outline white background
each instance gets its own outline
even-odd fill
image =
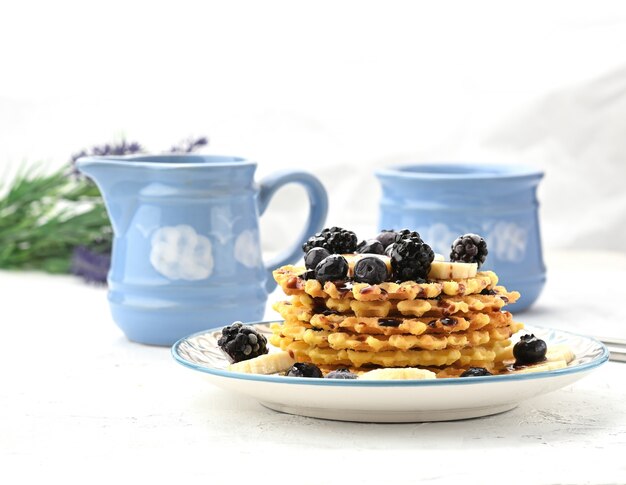
[[[377,220],[378,187],[372,173],[375,168],[395,163],[448,160],[528,163],[547,170],[541,189],[544,244],[549,248],[606,249],[626,251],[626,162],[626,5],[622,2],[248,2],[66,2],[0,2],[0,162],[4,167],[4,182],[25,161],[58,167],[80,149],[126,137],[158,152],[191,135],[209,135],[209,152],[247,156],[260,162],[259,177],[281,167],[311,170],[322,178],[331,195],[330,223],[374,231]],[[276,199],[262,225],[267,249],[285,244],[303,211],[304,198],[297,190],[287,189]]]

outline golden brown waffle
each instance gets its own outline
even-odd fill
[[[355,333],[379,334],[386,335],[404,334],[421,335],[427,333],[443,333],[460,332],[468,330],[479,330],[487,325],[500,326],[508,325],[512,319],[510,312],[496,312],[484,313],[476,312],[448,317],[393,318],[359,317],[348,314],[332,314],[328,315],[318,314],[311,316],[309,320],[300,320],[290,312],[290,306],[277,305],[276,307],[287,323],[299,322],[307,323],[314,327],[324,330],[333,331],[341,329]]]
[[[521,324],[512,322],[510,326],[496,327],[488,326],[482,330],[447,334],[399,335],[383,336],[379,335],[357,334],[346,332],[331,332],[309,328],[299,325],[287,325],[273,324],[272,329],[276,335],[306,342],[310,345],[325,348],[378,352],[392,350],[439,350],[447,348],[461,348],[470,346],[474,347],[501,340],[509,339],[512,334],[520,328]]]
[[[484,346],[460,349],[391,351],[373,352],[346,350],[337,350],[312,346],[302,341],[296,341],[287,337],[282,337],[274,335],[269,338],[272,344],[289,352],[298,362],[311,362],[317,365],[345,365],[359,367],[366,365],[378,365],[384,367],[444,366],[448,366],[457,363],[462,366],[472,366],[478,362],[493,361],[499,348],[508,346],[511,342],[507,340]]]
[[[338,315],[314,315],[309,323],[314,327],[332,331],[340,328],[356,333],[391,335],[402,334],[421,335],[427,333],[448,333],[478,330],[490,324],[495,327],[508,325],[512,320],[512,315],[508,312],[502,312],[482,313],[477,312],[456,316],[447,317],[391,318],[361,317]]]
[[[449,366],[435,367],[430,366],[424,368],[435,373],[438,379],[460,377],[470,367],[482,367],[486,369],[494,375],[503,374],[531,373],[548,371],[567,367],[568,363],[572,361],[575,356],[569,347],[562,345],[555,345],[548,348],[548,352],[546,356],[546,360],[535,364],[525,366],[517,367],[513,365],[513,360],[507,359],[512,353],[513,344],[509,342],[504,342],[492,348],[495,354],[495,359],[492,361],[482,361],[476,360],[470,364],[460,365],[460,361]],[[358,368],[352,366],[324,365],[320,366],[324,374],[341,367],[346,367],[352,372],[360,376],[374,367],[366,364],[362,367]]]
[[[514,303],[520,296],[518,292],[508,292],[502,287],[497,287],[499,292],[497,295],[475,295],[451,297],[443,297],[431,300],[419,299],[415,300],[366,302],[346,299],[329,299],[313,298],[308,295],[298,295],[293,297],[291,301],[283,301],[275,303],[273,308],[285,318],[292,316],[303,321],[309,321],[312,315],[319,313],[330,313],[335,312],[344,313],[351,312],[360,317],[386,317],[390,315],[398,315],[419,317],[424,316],[446,316],[458,313],[479,312],[493,312],[499,310],[508,303]]]
[[[275,280],[287,295],[307,294],[313,297],[341,299],[354,299],[360,301],[413,300],[418,299],[435,298],[442,294],[453,296],[460,296],[480,293],[483,289],[490,289],[496,286],[498,282],[498,276],[492,271],[479,272],[475,277],[457,281],[453,280],[421,283],[410,281],[399,283],[386,282],[376,285],[371,285],[363,283],[343,283],[327,282],[323,285],[316,280],[302,280],[299,276],[304,272],[306,268],[288,265],[275,270],[273,274]]]
[[[360,318],[341,315],[315,315],[311,322],[303,322],[296,320],[285,320],[284,326],[288,327],[299,326],[319,331],[344,332],[356,334],[383,335],[413,335],[434,334],[438,335],[493,328],[498,327],[505,327],[513,325],[512,317],[509,312],[496,312],[494,313],[478,313],[466,316],[468,318],[446,317],[439,319],[410,318],[394,320],[394,326],[388,326],[389,319],[373,318]],[[522,323],[514,323],[515,330],[523,328]]]

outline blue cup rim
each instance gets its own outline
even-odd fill
[[[122,166],[148,167],[155,169],[225,167],[233,167],[237,168],[246,167],[254,167],[258,164],[243,157],[227,155],[180,154],[132,154],[134,155],[88,156],[80,157],[76,162],[78,167],[96,164],[106,164]]]
[[[531,166],[518,164],[461,163],[457,162],[424,162],[398,165],[392,166],[375,171],[376,176],[383,178],[397,178],[436,181],[467,180],[493,180],[534,178],[541,179],[544,175],[544,171]]]

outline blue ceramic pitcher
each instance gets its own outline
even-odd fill
[[[112,263],[108,278],[110,306],[114,320],[130,340],[154,345],[170,345],[188,334],[235,321],[257,321],[263,318],[268,292],[275,286],[269,271],[281,265],[295,262],[301,255],[301,245],[309,235],[320,230],[324,223],[328,205],[326,192],[319,180],[307,173],[290,171],[275,174],[256,184],[253,179],[257,164],[241,158],[222,156],[180,155],[141,156],[121,157],[83,157],[76,162],[79,170],[94,180],[102,193],[114,230]],[[287,183],[299,183],[307,189],[310,205],[309,217],[297,244],[265,265],[262,261],[258,220],[276,190]]]
[[[380,170],[376,174],[382,186],[382,198],[380,204],[380,229],[395,229],[406,228],[417,230],[425,241],[437,252],[448,258],[452,242],[458,236],[470,232],[482,235],[487,241],[489,252],[484,268],[496,270],[502,283],[512,290],[520,291],[522,296],[518,302],[507,309],[518,311],[525,309],[537,299],[545,283],[546,273],[542,255],[536,189],[544,173],[530,167],[503,165],[437,163],[409,165]]]

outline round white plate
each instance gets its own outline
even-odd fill
[[[226,370],[229,360],[216,344],[222,329],[211,329],[179,340],[172,348],[172,354],[180,364],[206,374],[212,383],[228,390],[252,397],[268,408],[287,413],[334,420],[369,422],[414,422],[455,420],[490,415],[514,409],[521,401],[561,388],[578,380],[592,370],[608,360],[609,354],[605,346],[595,339],[562,331],[535,327],[526,327],[520,334],[533,333],[549,345],[566,344],[573,350],[576,358],[566,368],[545,372],[477,377],[428,380],[405,380],[373,381],[303,378],[239,373]],[[271,334],[267,322],[252,324],[262,333]]]

